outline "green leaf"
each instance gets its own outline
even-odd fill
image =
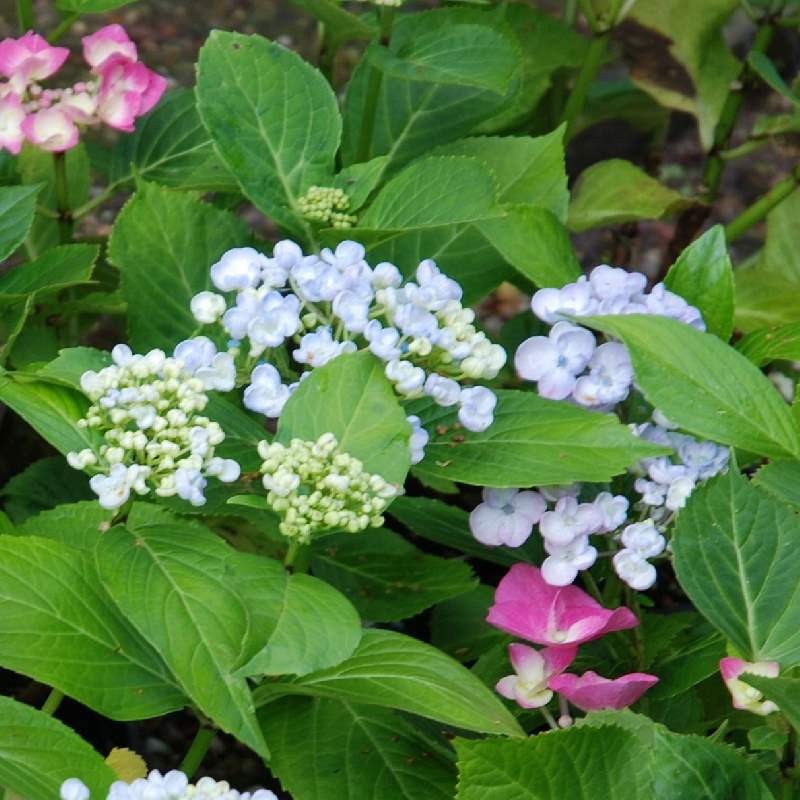
[[[0,496],[4,501],[5,509],[14,521],[19,523],[31,515],[58,505],[96,497],[90,489],[85,475],[68,466],[64,458],[59,455],[38,460],[10,479],[0,490]]]
[[[207,529],[155,508],[136,503],[129,514],[126,526],[113,528],[100,540],[96,552],[101,579],[114,600],[129,620],[158,651],[189,698],[213,721],[264,757],[269,756],[255,716],[247,681],[232,674],[251,636],[252,616],[239,592],[228,559],[234,551]],[[282,572],[273,561],[240,554],[242,558],[255,559],[263,571],[262,580],[267,584]]]
[[[28,535],[0,537],[0,660],[4,668],[16,671],[53,686],[99,712],[114,719],[129,720],[159,716],[183,707],[187,701],[154,649],[146,644],[109,600],[98,579],[92,556],[60,542]]]
[[[665,186],[630,162],[620,159],[611,159],[594,164],[582,172],[574,189],[572,202],[569,210],[568,227],[575,232],[626,222],[647,219],[657,220],[672,216],[692,203],[677,192]]]
[[[468,566],[457,560],[426,555],[398,535],[385,528],[358,535],[348,533],[325,537],[315,544],[311,560],[311,567],[314,574],[331,584],[347,595],[364,618],[376,622],[398,621],[415,615],[443,600],[469,591],[475,587],[475,580]]]
[[[613,416],[589,411],[568,404],[547,400],[531,392],[497,391],[498,400],[493,424],[483,433],[474,433],[461,428],[452,409],[443,408],[423,399],[407,406],[408,413],[418,414],[431,437],[423,461],[413,469],[422,476],[431,475],[474,485],[498,487],[512,487],[569,483],[577,481],[604,482],[641,459],[664,451],[638,439]]]
[[[178,89],[168,92],[150,113],[137,121],[135,134],[120,137],[110,154],[109,182],[113,185],[120,185],[137,178],[176,188],[209,191],[236,191],[238,185],[215,151],[212,139],[206,130],[197,111],[194,92],[190,90]]]
[[[503,566],[511,566],[519,561],[526,561],[537,565],[542,562],[543,552],[535,537],[531,537],[526,544],[518,548],[498,547],[488,547],[476,541],[469,530],[469,514],[462,509],[432,498],[400,496],[394,500],[388,513],[415,534],[450,548],[458,553],[465,553],[470,556]]]
[[[313,442],[325,433],[333,433],[338,440],[339,448],[361,460],[367,472],[380,475],[389,482],[402,484],[408,471],[409,459],[408,439],[410,432],[405,413],[398,402],[391,385],[384,375],[383,364],[366,350],[359,353],[341,355],[321,368],[315,369],[290,397],[280,417],[276,440],[287,444],[293,437]]]
[[[143,184],[132,200],[127,203],[117,218],[109,245],[109,260],[121,270],[121,289],[128,306],[128,327],[130,343],[134,350],[142,352],[154,347],[161,347],[171,352],[177,342],[192,335],[199,327],[190,310],[190,300],[194,294],[211,287],[209,269],[226,250],[248,243],[248,231],[245,223],[228,213],[201,202],[191,195],[168,190],[153,184]]]
[[[17,532],[22,535],[33,535],[57,541],[77,549],[92,552],[100,538],[109,528],[115,512],[102,508],[95,499],[76,503],[66,503],[41,512],[28,518],[19,525]],[[81,475],[82,480],[88,485],[86,477]]]
[[[10,256],[25,240],[32,224],[36,209],[37,196],[42,187],[40,184],[32,186],[20,186],[0,187],[0,262]]]
[[[364,205],[383,179],[388,158],[384,156],[380,156],[369,161],[350,165],[337,174],[334,180],[334,186],[341,189],[347,194],[350,201],[350,211],[354,212],[360,209]]]
[[[67,287],[88,282],[99,251],[96,245],[72,244],[53,248],[37,259],[17,266],[0,276],[0,307],[17,299],[32,294],[40,297]]]
[[[780,75],[774,64],[768,56],[764,53],[753,50],[748,54],[747,61],[750,68],[771,88],[791,103],[796,107],[800,107],[800,98],[793,92]]]
[[[494,597],[494,587],[481,584],[468,593],[441,603],[434,608],[431,617],[431,644],[462,662],[471,662],[490,649],[506,640],[506,634],[484,623]]]
[[[790,460],[777,460],[769,463],[760,468],[753,477],[753,484],[764,490],[774,497],[800,510],[800,461]]]
[[[459,760],[458,800],[562,800],[567,797],[576,800],[589,800],[598,796],[598,790],[605,797],[620,800],[642,800],[652,797],[645,751],[633,733],[611,726],[599,728],[575,728],[538,735],[522,740],[476,740],[456,739],[455,745]]]
[[[62,453],[92,447],[95,442],[92,434],[86,429],[77,428],[77,423],[84,415],[89,404],[87,399],[78,391],[43,381],[35,380],[22,373],[7,373],[0,376],[0,401],[6,404],[31,426],[47,441]]]
[[[69,778],[79,776],[94,797],[104,797],[117,776],[94,749],[71,729],[58,720],[36,709],[7,697],[0,697],[0,716],[4,722],[0,729],[0,784],[27,800],[51,800],[59,795],[61,784]]]
[[[526,204],[549,210],[561,221],[565,222],[569,202],[563,138],[565,129],[561,126],[550,133],[535,138],[518,136],[467,138],[436,149],[434,155],[466,156],[477,159],[490,169],[497,181],[498,188],[497,199],[503,203]]]
[[[668,318],[644,315],[584,318],[586,324],[622,340],[630,351],[637,382],[648,401],[681,427],[696,435],[763,455],[777,457],[800,454],[800,439],[789,408],[766,377],[751,362],[711,334],[703,333],[690,326]]]
[[[270,768],[295,800],[431,800],[451,800],[455,790],[455,774],[452,763],[438,751],[432,751],[425,738],[397,713],[383,708],[320,698],[290,697],[274,702],[260,712],[264,733],[272,754]]]
[[[733,273],[731,260],[727,250],[724,228],[720,225],[715,225],[685,249],[670,269],[665,279],[666,287],[678,294],[701,311],[708,330],[727,342],[731,335],[733,327],[734,303]]]
[[[390,169],[396,169],[434,146],[455,140],[469,133],[477,124],[498,112],[509,93],[515,90],[519,72],[519,45],[513,33],[504,34],[485,25],[462,23],[452,9],[438,9],[424,13],[404,16],[394,24],[389,50],[374,43],[368,48],[362,61],[352,75],[345,96],[342,154],[345,165],[387,154],[390,159]],[[381,75],[373,131],[364,153],[361,147],[363,123],[373,70]]]
[[[759,367],[777,360],[800,360],[800,323],[793,323],[788,325],[757,329],[737,342],[736,349]]]
[[[766,698],[775,702],[789,723],[795,730],[800,729],[800,678],[767,678],[745,673],[738,678],[761,691]]]
[[[197,91],[199,111],[222,159],[238,181],[245,195],[263,212],[292,233],[303,233],[306,228],[297,209],[297,199],[312,185],[331,186],[334,172],[334,160],[341,134],[341,122],[334,93],[322,75],[295,53],[262,37],[213,31],[199,54]]]
[[[504,259],[538,287],[560,287],[577,279],[581,274],[581,269],[564,226],[549,209],[518,205],[505,207],[503,216],[486,220],[477,224],[477,228],[495,248]]]
[[[135,0],[57,0],[56,6],[59,11],[70,13],[104,13],[125,6]]]
[[[520,736],[521,730],[514,719],[490,690],[460,664],[431,646],[402,634],[381,630],[366,630],[359,646],[352,657],[338,666],[302,677],[291,682],[263,684],[255,693],[257,705],[263,705],[282,695],[297,694],[396,708],[473,731]]]
[[[262,419],[217,394],[211,393],[204,413],[211,419],[219,423],[225,433],[225,441],[217,447],[216,452],[221,457],[232,458],[238,462],[244,471],[257,471],[262,462],[257,450],[258,443],[269,438]]]
[[[734,468],[726,474],[718,476],[696,490],[679,516],[672,543],[676,573],[681,585],[700,612],[713,624],[751,661],[774,659],[789,667],[800,662],[800,635],[796,623],[800,608],[800,564],[792,555],[800,544],[800,524],[792,511],[754,486]]]
[[[46,380],[64,384],[76,389],[80,389],[80,379],[83,373],[90,370],[98,371],[112,364],[112,360],[110,352],[88,347],[74,347],[60,350],[58,356],[52,361],[37,370],[36,375]]]
[[[295,574],[286,581],[277,624],[265,646],[236,672],[237,676],[248,677],[256,675],[303,675],[339,664],[351,655],[360,641],[362,632],[359,615],[345,596],[328,584],[309,575]]]
[[[740,65],[731,53],[723,37],[723,27],[738,4],[737,0],[706,0],[701,4],[688,0],[674,0],[668,6],[659,0],[638,0],[627,19],[618,27],[619,38],[633,81],[666,107],[692,114],[697,118],[701,141],[706,151],[711,149],[715,129],[731,87],[739,73]]]

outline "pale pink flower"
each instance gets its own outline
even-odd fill
[[[134,120],[148,111],[156,104],[166,89],[166,80],[139,62],[129,62],[118,56],[113,56],[105,61],[101,69],[101,84],[97,114],[101,121],[113,128],[126,132],[132,132],[134,128]]]
[[[737,658],[727,657],[720,660],[719,666],[722,677],[732,697],[732,704],[734,708],[748,711],[758,715],[764,716],[778,710],[778,706],[774,702],[767,700],[763,700],[763,694],[757,689],[738,679],[741,675],[748,674],[770,678],[778,677],[780,670],[779,663],[774,661],[748,662]]]
[[[17,39],[7,38],[0,42],[0,73],[11,80],[12,88],[21,95],[28,83],[41,80],[54,74],[62,65],[70,53],[68,48],[50,46],[44,38],[32,31]]]
[[[0,150],[4,149],[16,156],[20,151],[25,137],[22,127],[26,113],[19,98],[13,92],[0,99]]]
[[[118,24],[110,24],[100,29],[93,34],[86,36],[81,39],[83,47],[83,56],[87,63],[96,71],[110,58],[114,56],[119,56],[128,61],[135,62],[138,58],[136,45],[131,41],[123,27]]]
[[[571,703],[585,711],[591,711],[605,709],[622,709],[634,703],[651,687],[659,681],[658,677],[644,673],[631,673],[612,680],[598,675],[591,670],[580,676],[568,673],[554,676],[547,682],[550,689],[559,693]]]
[[[532,531],[533,525],[537,523],[546,509],[546,503],[539,493],[532,491],[521,491],[517,489],[493,489],[485,488],[482,493],[484,502],[480,504],[470,513],[469,522],[471,532],[478,541],[488,546],[501,546],[518,547],[525,543]]]
[[[547,684],[549,679],[563,672],[573,661],[577,653],[577,646],[553,647],[545,648],[540,651],[526,645],[516,643],[509,645],[510,661],[516,674],[504,677],[496,685],[496,691],[503,696],[518,703],[522,708],[538,708],[547,704],[554,694]]]
[[[63,152],[72,148],[78,143],[79,134],[76,126],[70,115],[54,107],[41,110],[27,116],[21,127],[27,139],[42,149],[51,152]]]
[[[525,564],[515,564],[501,581],[496,591],[494,604],[490,609],[486,620],[497,628],[536,643],[553,646],[577,644],[599,638],[607,633],[634,627],[638,624],[638,619],[632,611],[623,607],[612,610],[606,609],[576,586],[555,587],[546,582],[538,568]]]
[[[96,95],[91,94],[86,91],[74,92],[64,95],[58,103],[57,108],[70,116],[77,124],[89,124],[94,121],[95,115],[97,110],[98,102]]]

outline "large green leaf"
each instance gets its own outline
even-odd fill
[[[460,508],[429,497],[415,497],[401,496],[393,502],[388,513],[415,534],[461,553],[504,566],[511,566],[520,561],[538,564],[542,562],[543,552],[536,537],[531,537],[526,544],[518,548],[498,547],[488,547],[480,543],[472,536],[469,526],[469,513]]]
[[[65,503],[31,516],[18,525],[18,533],[24,535],[33,535],[58,541],[84,551],[93,551],[99,539],[107,531],[116,512],[102,508],[96,499],[74,503]],[[88,485],[86,477],[76,471],[78,476]]]
[[[298,55],[276,43],[259,36],[213,31],[200,52],[197,89],[199,111],[222,159],[238,181],[243,191],[260,210],[291,232],[302,234],[307,228],[297,208],[297,199],[312,185],[330,186],[333,180],[335,155],[339,144],[341,123],[334,92],[322,75]]]
[[[667,107],[692,114],[697,118],[701,140],[706,151],[711,149],[715,129],[725,102],[739,71],[739,64],[730,51],[723,37],[722,28],[738,5],[737,0],[704,0],[703,4],[690,0],[675,0],[668,4],[655,0],[637,0],[628,17],[618,29],[623,51],[628,62],[632,79],[659,102]]]
[[[89,404],[85,396],[75,390],[36,379],[21,373],[7,373],[0,375],[0,400],[13,410],[42,436],[48,442],[63,453],[92,447],[95,442],[93,435],[86,429],[77,428],[77,421],[82,418]]]
[[[313,573],[338,588],[347,595],[365,619],[377,622],[397,621],[412,616],[441,601],[470,591],[476,584],[470,568],[459,560],[441,558],[424,554],[400,536],[385,528],[358,535],[348,533],[325,537],[315,544],[311,561]]]
[[[120,138],[111,152],[109,182],[120,186],[136,177],[176,188],[222,191],[236,191],[238,185],[215,151],[212,139],[204,127],[196,108],[194,91],[177,89],[168,93],[148,115],[137,121],[135,133]]]
[[[727,342],[730,337],[733,326],[734,302],[733,275],[731,260],[727,250],[724,228],[720,225],[716,225],[687,247],[670,269],[665,279],[666,286],[700,310],[708,330]]]
[[[760,468],[753,477],[753,483],[773,496],[790,505],[800,511],[800,461],[794,460],[777,460],[769,463]]]
[[[504,33],[485,25],[458,22],[458,10],[438,9],[424,13],[405,16],[395,24],[389,50],[373,43],[351,78],[345,97],[342,154],[346,165],[386,154],[390,159],[390,169],[401,166],[436,145],[455,140],[467,134],[480,122],[494,115],[510,92],[515,91],[520,65],[519,44],[512,32]],[[368,95],[374,70],[380,75],[374,127],[364,149],[360,146]]]
[[[652,797],[646,752],[634,734],[617,727],[606,726],[598,729],[582,728],[553,732],[515,741],[457,739],[455,745],[459,760],[458,800],[593,800],[600,793],[605,797],[617,800],[644,800]]]
[[[159,716],[182,707],[188,702],[156,652],[146,644],[111,603],[98,579],[92,556],[60,542],[33,536],[5,536],[0,538],[0,662],[3,666],[52,685],[106,716],[126,720]],[[28,528],[35,533],[35,524]]]
[[[406,410],[419,415],[431,438],[426,448],[424,460],[413,469],[423,477],[429,475],[481,486],[508,487],[560,484],[578,481],[606,481],[644,457],[664,451],[638,439],[613,416],[593,412],[563,403],[546,400],[533,392],[499,391],[493,424],[483,433],[474,433],[461,428],[452,409],[443,408],[423,399],[413,403]]]
[[[343,594],[323,581],[305,574],[295,574],[286,581],[276,625],[265,646],[237,671],[237,675],[248,677],[255,675],[303,675],[338,664],[350,656],[361,639],[361,624],[357,612]],[[258,595],[253,599],[258,602]]]
[[[766,377],[748,360],[716,337],[669,318],[645,315],[584,318],[585,323],[622,340],[630,350],[637,383],[648,400],[677,424],[697,435],[767,456],[800,455],[800,439],[789,408]]]
[[[455,771],[450,760],[431,748],[425,738],[397,713],[388,709],[322,698],[291,697],[279,700],[264,708],[260,714],[266,739],[271,751],[270,768],[296,800],[450,800],[455,790]]]
[[[248,243],[248,231],[245,223],[229,213],[203,203],[191,195],[168,190],[153,184],[142,184],[141,188],[118,216],[109,245],[109,259],[120,269],[122,294],[128,304],[128,327],[130,343],[134,350],[142,352],[153,347],[162,347],[170,352],[177,342],[192,335],[199,327],[190,310],[190,299],[199,291],[210,288],[210,267],[225,250]]]
[[[286,404],[279,420],[277,440],[287,444],[293,437],[313,442],[327,432],[335,435],[342,450],[362,460],[366,471],[380,475],[388,481],[402,484],[408,471],[409,459],[408,439],[410,432],[405,413],[398,402],[391,385],[384,375],[383,364],[368,351],[342,355],[312,373],[297,389]]]
[[[0,307],[31,294],[39,296],[71,286],[89,281],[99,249],[96,245],[72,244],[53,248],[37,259],[17,266],[0,276]]]
[[[400,709],[469,730],[515,736],[521,735],[521,730],[514,719],[490,690],[465,668],[435,648],[408,636],[384,630],[367,630],[352,657],[335,667],[282,683],[265,683],[256,692],[256,703],[263,705],[280,696],[297,694]]]
[[[800,523],[792,511],[754,486],[734,468],[726,474],[716,477],[695,491],[679,516],[672,544],[678,580],[696,607],[750,660],[776,659],[788,667],[800,662],[800,634],[796,622],[800,609],[800,564],[794,555],[800,545]]]
[[[604,226],[644,219],[661,219],[673,215],[691,203],[677,192],[663,185],[630,162],[620,159],[612,159],[597,163],[584,170],[575,186],[569,212],[568,227],[576,232]]]
[[[32,224],[36,209],[37,196],[41,188],[41,184],[31,186],[20,186],[0,187],[0,261],[4,260],[13,253],[26,238]]]
[[[236,576],[227,559],[234,552],[224,542],[202,526],[173,516],[164,511],[139,504],[134,506],[124,527],[113,528],[99,542],[96,552],[101,578],[113,599],[135,627],[159,652],[192,702],[224,730],[234,735],[262,756],[268,755],[256,718],[246,679],[232,675],[243,651],[251,644],[253,617],[237,588]],[[279,565],[267,559],[241,555],[258,563],[264,584],[285,579]],[[270,632],[267,627],[259,632],[265,640]]]
[[[781,326],[757,329],[740,340],[736,346],[737,350],[758,366],[762,366],[772,361],[779,360],[800,360],[800,322]]]
[[[94,797],[104,797],[117,776],[96,751],[70,728],[45,713],[7,697],[0,697],[0,717],[3,721],[0,727],[0,784],[28,800],[51,800],[59,795],[61,784],[67,779],[79,776]]]

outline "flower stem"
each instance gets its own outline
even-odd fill
[[[183,760],[180,765],[179,770],[187,775],[188,779],[192,777],[199,767],[209,748],[216,734],[215,730],[201,723],[201,724]]]
[[[565,141],[569,141],[574,132],[575,126],[584,108],[590,87],[593,83],[605,57],[610,31],[596,32],[592,38],[584,61],[580,69],[575,83],[569,95],[562,117],[562,122],[566,123]]]
[[[373,64],[370,69],[358,147],[356,161],[361,162],[368,160],[376,121],[377,107],[382,81],[382,71]],[[378,44],[385,47],[389,44],[395,8],[383,6],[380,9],[380,30]]]
[[[539,709],[541,713],[551,730],[558,730],[559,728],[557,723],[551,713],[546,706],[541,706]]]
[[[790,174],[777,183],[763,196],[754,203],[741,214],[725,226],[726,239],[729,243],[740,237],[755,225],[764,219],[767,215],[771,211],[790,195],[794,192],[800,183],[800,164],[794,168]]]
[[[46,714],[52,716],[56,711],[64,698],[64,694],[59,690],[52,688],[49,694],[41,708],[41,711]]]
[[[79,13],[73,13],[63,19],[47,37],[48,43],[53,44],[57,42],[71,29],[72,25],[76,22],[80,15]]]
[[[66,153],[57,151],[53,156],[56,202],[59,225],[59,237],[62,244],[70,242],[72,238],[74,221],[69,202],[66,166]]]
[[[717,197],[722,175],[725,165],[725,161],[722,157],[722,153],[725,149],[731,136],[743,104],[744,96],[743,86],[731,90],[728,94],[715,130],[713,145],[706,162],[703,176],[704,198],[709,203],[714,201]],[[769,22],[762,22],[759,26],[749,53],[764,53],[769,45],[774,33],[774,26]],[[748,70],[745,62],[740,73],[740,77],[748,75]]]
[[[35,16],[33,6],[33,0],[17,0],[17,16],[20,29],[23,34],[35,28]]]

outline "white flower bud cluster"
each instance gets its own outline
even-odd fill
[[[586,407],[608,410],[627,397],[634,379],[630,357],[626,347],[617,341],[598,345],[594,332],[569,322],[564,318],[611,314],[645,314],[669,317],[705,331],[705,327],[700,311],[659,283],[649,292],[645,292],[646,276],[601,264],[588,275],[559,289],[545,288],[535,292],[531,302],[532,311],[540,319],[553,326],[548,335],[531,337],[521,344],[515,355],[515,369],[523,379],[537,382],[537,389],[541,396],[557,400],[571,399]]]
[[[580,571],[590,568],[597,558],[597,549],[590,544],[590,535],[610,533],[620,527],[626,520],[628,501],[625,497],[605,492],[598,494],[591,503],[578,503],[579,484],[568,487],[543,487],[538,491],[521,491],[517,489],[483,489],[483,501],[470,514],[470,528],[474,537],[484,545],[518,547],[525,543],[538,523],[547,556],[541,567],[544,579],[551,585],[564,586],[572,583]],[[548,502],[555,506],[548,511]]]
[[[230,338],[231,352],[238,352],[241,341],[248,340],[247,370],[253,372],[243,400],[247,408],[277,419],[297,382],[285,384],[273,363],[255,363],[289,342],[292,360],[307,370],[322,366],[341,354],[365,348],[386,363],[385,373],[399,395],[406,398],[428,395],[439,405],[457,407],[460,423],[470,431],[482,431],[492,425],[496,396],[484,386],[462,386],[462,381],[492,380],[506,362],[506,352],[474,327],[474,313],[461,305],[462,290],[458,284],[441,273],[431,259],[420,262],[413,281],[404,282],[399,269],[386,261],[372,268],[366,261],[364,246],[345,240],[333,250],[324,249],[318,254],[305,255],[297,244],[287,240],[277,243],[270,258],[249,247],[230,249],[211,268],[211,281],[221,293],[235,293],[232,306],[224,295],[204,290],[192,299],[191,312],[201,324],[220,323]],[[417,436],[415,457],[419,454],[421,437]]]
[[[304,196],[298,199],[298,207],[303,216],[319,224],[336,228],[348,228],[353,226],[357,220],[356,216],[347,213],[350,208],[350,198],[341,188],[311,186]]]
[[[655,584],[657,575],[655,568],[647,559],[659,556],[666,548],[666,540],[656,527],[655,523],[652,519],[629,525],[622,531],[620,537],[623,547],[613,556],[613,566],[620,579],[636,591],[643,591],[650,588]]]
[[[226,438],[219,425],[200,414],[207,404],[206,384],[232,386],[228,362],[214,349],[191,340],[178,346],[179,357],[167,357],[162,350],[153,350],[145,355],[134,355],[126,345],[117,345],[112,352],[113,364],[97,372],[88,370],[81,377],[80,386],[93,403],[77,426],[97,431],[104,438],[96,453],[89,449],[67,454],[68,464],[77,469],[93,468],[97,472],[89,481],[103,508],[117,509],[126,503],[132,492],[143,496],[153,491],[160,497],[178,496],[196,506],[205,504],[206,476],[215,476],[225,483],[237,480],[241,470],[235,461],[214,456],[215,448]]]
[[[271,791],[263,789],[243,793],[231,788],[227,781],[217,781],[209,777],[203,777],[193,784],[183,772],[172,770],[163,775],[157,770],[152,770],[146,778],[137,779],[130,783],[116,780],[109,789],[105,800],[278,800],[277,796]],[[63,783],[60,789],[60,800],[89,800],[90,792],[87,786],[77,778],[70,778]]]
[[[656,410],[653,416],[654,422],[631,426],[633,431],[638,436],[651,442],[672,448],[675,455],[644,459],[640,462],[637,472],[639,476],[634,485],[637,492],[641,495],[640,504],[648,509],[651,516],[658,522],[665,520],[671,514],[683,508],[697,483],[708,479],[726,470],[729,462],[729,450],[710,441],[702,441],[673,430],[674,426]]]
[[[364,472],[362,461],[338,449],[337,438],[331,433],[325,433],[315,442],[292,439],[288,447],[278,443],[261,442],[257,450],[264,461],[261,467],[263,484],[268,493],[267,498],[272,508],[281,515],[280,531],[289,538],[305,543],[315,533],[327,530],[341,530],[356,532],[384,524],[382,514],[388,504],[399,492],[398,487],[385,481],[381,476]]]

